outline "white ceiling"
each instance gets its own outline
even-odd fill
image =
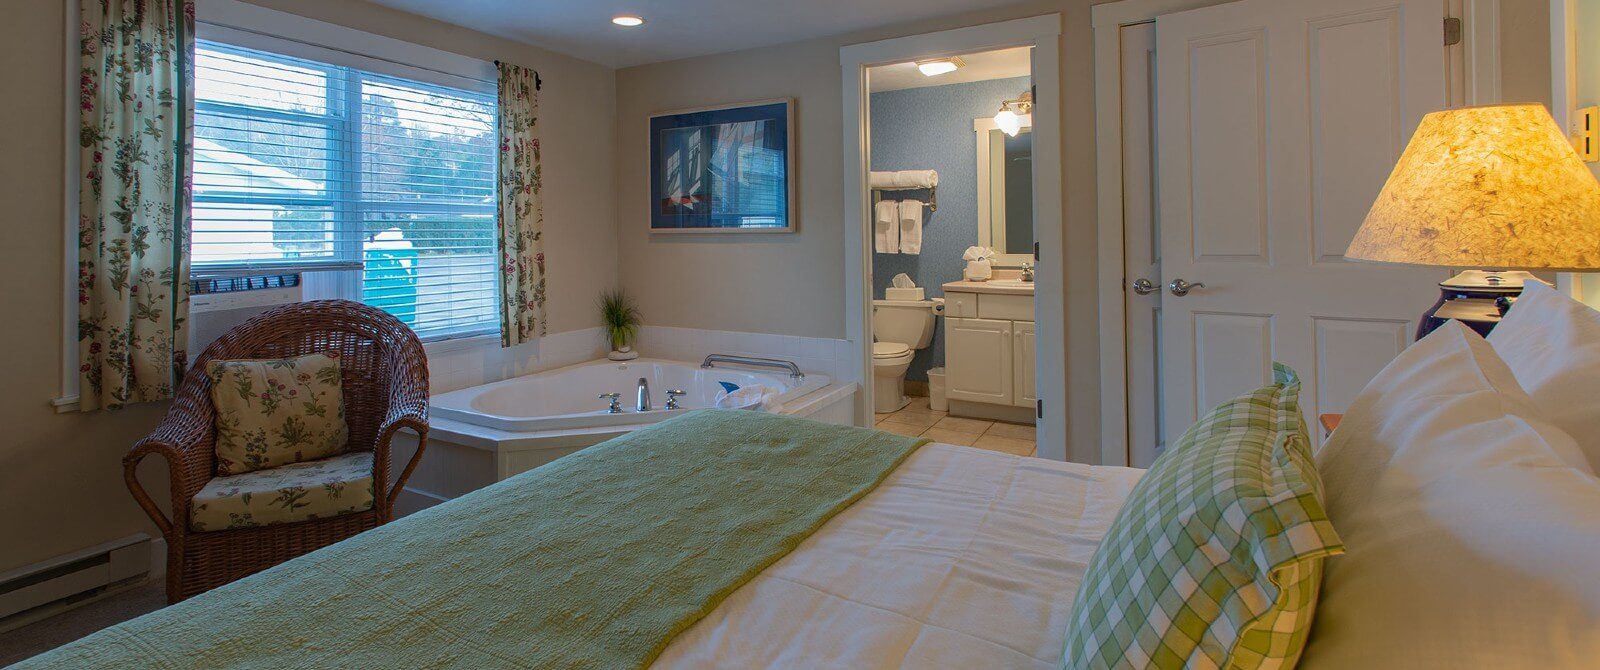
[[[1015,4],[1014,0],[470,0],[368,0],[372,2],[618,68],[797,41]],[[610,24],[611,16],[633,13],[647,20],[643,27],[625,28]]]
[[[869,86],[871,92],[879,92],[1029,76],[1031,72],[1030,47],[1015,48],[960,55],[964,65],[956,71],[930,77],[922,74],[912,62],[875,67],[870,69]]]

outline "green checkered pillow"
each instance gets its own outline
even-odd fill
[[[1293,370],[1278,363],[1273,384],[1222,404],[1171,445],[1136,485],[1093,558],[1074,605],[1065,651],[1066,668],[1291,668],[1300,655],[1309,629],[1325,558],[1345,551],[1326,515],[1298,399],[1300,382]]]

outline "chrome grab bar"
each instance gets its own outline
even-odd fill
[[[720,354],[712,354],[705,358],[700,367],[704,369],[714,367],[714,363],[731,363],[755,366],[781,368],[789,370],[791,378],[797,381],[804,379],[804,375],[794,362],[778,359],[739,356]]]

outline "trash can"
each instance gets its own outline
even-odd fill
[[[928,373],[929,383],[929,401],[930,409],[934,411],[947,411],[945,367],[931,368]]]

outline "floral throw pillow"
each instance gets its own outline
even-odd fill
[[[348,430],[344,417],[340,368],[336,352],[276,360],[211,360],[206,371],[212,383],[211,395],[216,409],[216,437],[217,475],[224,476],[328,457],[346,450]]]

